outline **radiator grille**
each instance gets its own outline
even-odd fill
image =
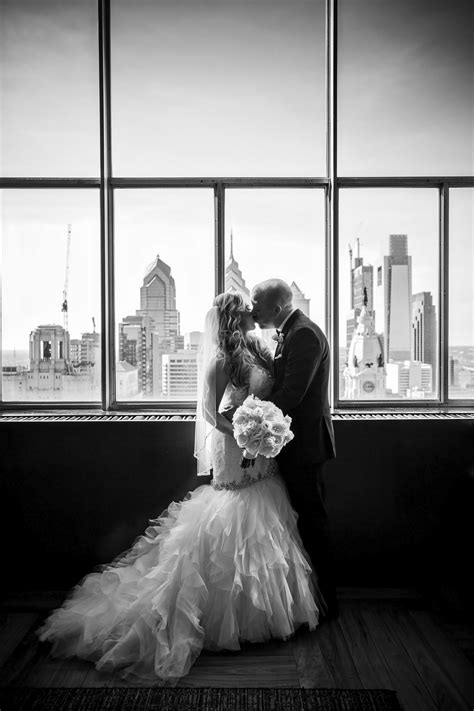
[[[63,413],[23,413],[6,413],[0,414],[0,422],[75,422],[183,422],[195,422],[195,417],[193,413],[103,413],[99,412],[83,414]],[[342,412],[333,413],[333,421],[356,421],[360,420],[371,421],[441,420],[474,420],[474,412]]]

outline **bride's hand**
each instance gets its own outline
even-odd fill
[[[216,429],[221,432],[225,434],[233,437],[233,428],[232,424],[224,413],[217,413],[216,420]]]

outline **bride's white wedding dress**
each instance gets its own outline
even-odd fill
[[[115,671],[128,680],[149,686],[171,684],[188,673],[201,650],[239,650],[241,641],[262,642],[272,637],[287,638],[304,622],[313,630],[319,621],[318,592],[296,526],[296,514],[290,505],[285,486],[279,475],[276,462],[259,456],[254,467],[240,468],[241,452],[232,437],[214,430],[212,434],[213,464],[213,481],[188,493],[183,501],[171,504],[146,530],[129,549],[112,563],[85,577],[74,589],[61,608],[52,613],[38,632],[40,639],[52,642],[54,656],[75,656],[94,661],[98,670]],[[263,399],[271,392],[272,379],[268,371],[255,365],[251,372],[249,388],[238,389],[228,384],[220,408],[240,405],[250,391]]]

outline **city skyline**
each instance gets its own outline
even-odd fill
[[[91,331],[92,319],[94,317],[97,324],[97,330],[100,330],[100,308],[89,309],[95,313],[99,312],[99,317],[93,315],[82,324],[80,324],[75,309],[77,297],[70,298],[71,320],[74,325],[70,327],[69,331],[72,337],[78,337],[79,333]],[[62,302],[62,282],[65,276],[61,274],[56,279],[57,283],[51,291],[47,291],[49,296],[54,293],[54,301],[55,305],[53,309],[48,309],[50,315],[55,311],[57,318],[36,318],[36,322],[34,327],[43,323],[51,323],[62,324],[61,306]],[[191,314],[188,309],[184,308],[184,312],[188,311],[184,324],[181,330],[184,334],[195,330],[199,330],[203,326],[199,322],[204,322],[204,316],[212,301],[213,297],[212,294],[207,302],[203,304],[203,309],[201,314],[197,314],[194,308]],[[4,337],[2,350],[7,351],[20,350],[28,350],[25,346],[25,334],[28,330],[28,325],[26,329],[22,326],[21,319],[17,319],[16,325],[17,327],[16,331],[21,336],[14,341],[5,342]],[[347,310],[341,303],[340,326],[340,345],[346,342],[346,330]],[[373,255],[374,251],[366,248],[364,241],[360,240],[358,248],[364,262],[364,267],[373,266],[377,263],[376,259],[369,260],[366,256],[366,250]],[[61,248],[64,248],[64,269],[65,267],[66,231],[67,225],[63,225],[62,236],[58,229],[55,236],[58,244],[62,241]],[[345,301],[348,306],[350,302],[350,296],[349,281],[347,278],[344,283],[341,279],[341,293],[345,293]],[[467,346],[474,345],[467,337],[451,343],[452,347]],[[428,288],[422,288],[423,285],[419,279],[415,281],[417,288],[413,287],[413,293],[431,292]],[[358,238],[352,239],[352,245],[348,243],[347,255],[351,247],[354,255]],[[72,253],[76,252],[74,241],[75,236],[77,241],[76,229],[73,224],[73,242]],[[74,278],[71,281],[71,290],[72,294],[77,293],[77,284],[74,286]],[[18,248],[18,254],[25,249],[25,243],[20,241]],[[384,250],[382,245],[375,251],[382,256]],[[299,276],[295,281],[302,284],[306,283]],[[81,289],[81,297],[86,296],[87,290]],[[230,232],[235,230],[230,230],[226,242],[230,245]],[[183,301],[178,295],[178,308]],[[73,261],[72,271],[77,273],[77,265],[75,268]],[[121,313],[126,314],[127,309],[122,306]],[[343,270],[341,266],[342,275],[347,274],[348,269]],[[468,336],[464,323],[463,335]],[[310,298],[312,305],[312,309],[314,312],[314,299]],[[3,331],[5,334],[5,312],[3,315],[4,326]],[[239,260],[240,266],[245,259],[244,254],[244,260],[239,256]],[[438,294],[431,291],[434,300]],[[320,325],[324,326],[323,319],[319,318]],[[189,284],[189,280],[186,280],[182,285]],[[81,264],[83,264],[84,255],[82,255]],[[183,314],[182,308],[177,309]],[[131,265],[127,262],[128,270]],[[287,281],[294,281],[288,277]],[[199,295],[202,302],[203,300],[202,295]],[[234,244],[237,239],[234,235]],[[210,288],[208,292],[212,292],[212,288]],[[117,319],[122,318],[117,315]],[[257,269],[262,268],[258,265]],[[130,306],[127,311],[130,312]],[[255,272],[255,264],[253,268]],[[303,291],[307,293],[303,287]]]
[[[345,381],[343,398],[358,399],[436,396],[436,314],[431,292],[412,293],[412,262],[407,235],[392,233],[389,237],[389,254],[382,257],[382,266],[365,265],[358,237],[356,257],[350,247],[351,274],[349,279],[351,294],[347,326],[348,345],[339,350],[347,350],[347,361],[341,374]],[[195,396],[197,371],[196,353],[201,333],[196,330],[183,336],[180,330],[180,314],[176,307],[177,292],[172,270],[158,255],[148,266],[138,293],[139,308],[120,322],[117,357],[117,399],[191,399]],[[47,392],[66,393],[73,399],[83,399],[87,392],[92,399],[99,396],[100,360],[100,335],[95,331],[82,333],[82,339],[71,339],[71,333],[59,325],[40,325],[30,333],[30,359],[27,367],[18,368],[16,380],[9,363],[4,371],[6,399],[21,397],[45,399]],[[248,300],[250,293],[234,253],[234,238],[231,230],[229,255],[226,266],[226,289],[236,290]],[[472,382],[473,365],[466,367],[453,357],[450,361],[450,386],[465,388]],[[310,300],[293,279],[292,288],[299,305],[310,316]],[[383,329],[377,333],[375,327],[376,320]],[[263,337],[270,337],[264,330]]]

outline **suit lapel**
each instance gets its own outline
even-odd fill
[[[275,351],[274,358],[274,366],[275,374],[277,374],[277,370],[279,370],[282,358],[281,358],[284,346],[284,339],[282,343],[278,343]],[[299,309],[296,309],[285,324],[282,333],[285,338],[290,329],[297,319],[301,313]]]

